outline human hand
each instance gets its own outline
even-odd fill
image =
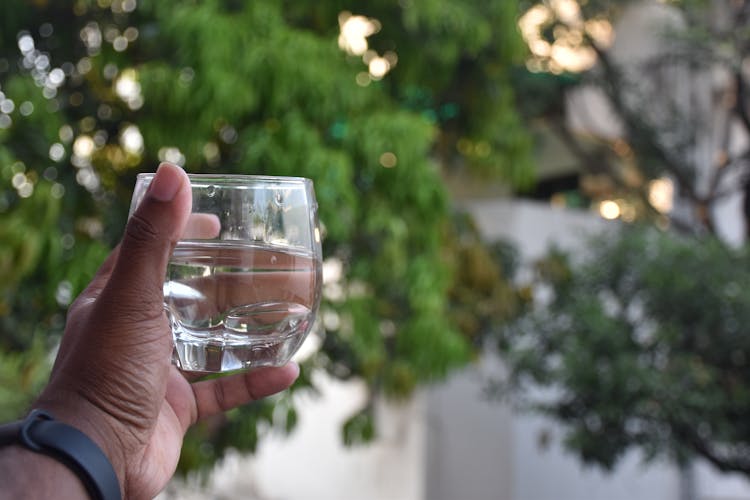
[[[219,378],[191,383],[171,362],[172,340],[169,325],[163,309],[163,281],[169,257],[189,218],[191,198],[188,178],[181,168],[162,163],[145,197],[128,223],[122,242],[106,260],[90,284],[70,308],[66,328],[49,383],[34,406],[50,411],[59,420],[73,425],[97,442],[113,464],[125,498],[153,498],[168,482],[175,470],[185,432],[197,420],[281,391],[291,385],[298,375],[298,368],[294,363],[278,368],[263,368]]]

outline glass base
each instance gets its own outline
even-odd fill
[[[173,356],[173,361],[182,371],[217,373],[268,366],[283,366],[289,361],[303,339],[299,335],[270,341],[264,339],[262,342],[249,344],[221,343],[215,341],[175,339],[175,346]]]

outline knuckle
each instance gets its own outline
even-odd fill
[[[125,289],[120,291],[115,300],[108,300],[111,298],[106,296],[103,305],[103,309],[116,316],[118,321],[129,324],[137,324],[141,326],[160,326],[167,322],[166,315],[163,306],[163,298],[160,293],[152,292],[146,289],[132,290]]]
[[[72,317],[76,316],[80,314],[90,305],[92,301],[87,297],[79,296],[74,300],[68,308],[68,316]]]
[[[126,227],[126,239],[145,244],[152,244],[161,241],[161,234],[157,227],[150,221],[137,213],[130,218]]]
[[[123,307],[121,313],[126,321],[133,323],[137,323],[141,325],[160,326],[166,322],[166,314],[161,305],[161,301],[157,302],[153,301],[149,303],[142,303],[140,308],[138,303],[130,307]]]
[[[228,409],[227,402],[227,395],[223,384],[216,384],[214,387],[214,395],[217,407],[222,411],[226,411]]]
[[[122,316],[123,320],[129,323],[136,323],[140,325],[159,326],[166,322],[166,315],[160,302],[153,301],[149,302],[143,301],[141,304],[134,303],[127,306],[123,306],[119,312]]]

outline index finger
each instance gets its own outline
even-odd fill
[[[218,414],[239,406],[271,395],[287,389],[295,381],[299,374],[299,367],[296,363],[292,362],[282,367],[264,367],[224,377],[197,382],[192,385],[197,410],[196,415],[198,420]]]
[[[185,229],[182,235],[182,239],[213,239],[220,235],[221,228],[221,224],[218,216],[208,213],[190,213]]]

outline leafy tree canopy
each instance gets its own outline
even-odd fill
[[[18,389],[2,398],[6,418],[19,414],[45,378],[48,355],[63,327],[65,310],[122,232],[136,172],[153,170],[161,159],[183,164],[187,171],[307,176],[314,179],[323,227],[326,267],[335,271],[326,286],[319,333],[322,348],[306,362],[297,389],[311,385],[310,372],[319,367],[340,378],[361,377],[374,394],[405,397],[419,384],[434,380],[471,359],[478,325],[457,321],[453,312],[466,310],[474,296],[455,270],[463,257],[484,252],[472,230],[453,224],[450,204],[440,176],[441,168],[461,168],[504,176],[521,187],[530,183],[529,142],[515,109],[508,69],[524,51],[515,28],[516,11],[512,2],[371,2],[349,6],[335,0],[315,3],[217,0],[78,0],[71,2],[8,0],[0,5],[0,269],[0,349],[2,386]],[[196,429],[184,448],[183,468],[212,462],[226,446],[252,450],[265,423],[291,428],[298,417],[290,395],[245,407]],[[368,406],[345,426],[345,440],[352,442],[373,437],[372,407]],[[500,279],[509,298],[513,291]],[[353,39],[336,42],[345,33]]]
[[[525,402],[567,425],[566,443],[585,461],[611,468],[629,447],[638,447],[650,458],[665,454],[681,461],[700,454],[721,469],[750,473],[747,451],[750,439],[745,417],[750,403],[749,370],[750,337],[744,332],[750,313],[748,249],[731,250],[714,238],[677,237],[660,231],[631,228],[618,236],[601,236],[591,241],[592,255],[578,262],[562,252],[550,256],[538,267],[540,280],[553,291],[553,298],[543,311],[524,318],[506,332],[507,357],[513,369],[510,382],[516,389],[536,384],[557,388],[554,397],[546,400]]]

